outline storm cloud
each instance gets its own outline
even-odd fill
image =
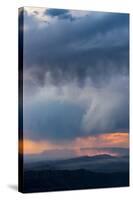
[[[54,82],[54,84],[61,83],[61,79],[68,81],[76,77],[78,79],[83,81],[86,76],[91,77],[95,82],[108,76],[112,75],[112,73],[128,73],[128,36],[129,32],[128,27],[128,14],[101,13],[93,12],[86,15],[79,20],[71,21],[55,19],[53,23],[52,18],[49,22],[49,25],[45,25],[45,23],[36,20],[34,16],[30,16],[31,20],[31,24],[29,22],[29,29],[25,31],[24,38],[24,66],[33,72],[40,84],[43,84],[45,79],[45,74],[50,71]],[[25,24],[29,20],[29,16],[27,14],[25,17]],[[53,11],[57,13],[58,10]],[[32,24],[36,23],[36,25]]]
[[[23,70],[24,88],[24,131],[27,138],[38,140],[44,139],[57,140],[70,140],[78,136],[95,135],[112,132],[129,132],[129,96],[128,92],[129,72],[129,14],[81,11],[77,11],[53,9],[47,9],[34,11],[26,9],[24,13],[24,66]]]
[[[44,139],[63,140],[74,139],[74,137],[89,135],[95,135],[103,133],[116,132],[128,132],[129,122],[129,118],[128,117],[129,113],[128,96],[128,78],[124,76],[116,76],[112,78],[108,84],[101,87],[96,87],[89,81],[91,80],[86,80],[86,83],[81,87],[78,86],[77,81],[64,84],[60,87],[49,83],[50,82],[45,83],[44,87],[40,87],[36,93],[30,97],[30,95],[24,98],[24,130],[27,130],[26,135],[27,137],[39,140],[43,138]]]

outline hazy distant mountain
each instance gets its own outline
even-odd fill
[[[128,171],[129,165],[129,161],[127,156],[125,157],[115,157],[107,154],[103,154],[103,155],[90,156],[86,156],[78,157],[67,159],[62,160],[46,161],[42,161],[27,163],[25,163],[25,167],[26,169],[39,170],[77,170],[81,169],[88,170],[95,172],[119,172]]]
[[[65,159],[63,158],[67,159],[75,157],[75,153],[72,149],[68,150],[70,149],[65,149],[57,150],[59,149],[55,149],[51,150],[48,150],[43,152],[39,154],[36,154],[24,155],[24,158],[25,162],[32,162],[36,161],[35,162],[44,160],[48,161],[46,160],[54,160]]]
[[[54,149],[52,150],[46,150],[43,152],[39,154],[32,154],[24,155],[24,161],[27,162],[36,162],[40,161],[57,160],[61,160],[73,158],[77,158],[77,154],[76,154],[74,149]],[[109,151],[110,153],[111,151],[114,155],[117,154],[121,156],[128,156],[129,154],[129,149],[127,148],[117,148],[115,147],[111,148],[107,148],[103,147],[105,148],[84,148],[80,149],[81,151],[81,152],[85,150],[90,151],[97,150],[99,152],[101,151],[106,153],[107,152],[108,152],[108,158],[110,155]],[[98,157],[99,159],[103,157],[104,155],[104,154],[102,155],[99,154]],[[106,157],[107,154],[105,154],[105,157]],[[95,159],[97,156],[96,154]]]

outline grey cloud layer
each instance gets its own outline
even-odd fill
[[[90,80],[86,80],[86,82],[83,87],[79,87],[76,81],[70,83],[64,84],[60,87],[52,84],[51,85],[48,79],[46,84],[38,90],[38,92],[31,96],[33,97],[24,98],[24,124],[25,136],[36,140],[49,139],[54,141],[58,140],[66,140],[73,139],[78,136],[95,135],[103,133],[118,132],[128,132],[129,125],[129,121],[128,114],[129,116],[128,93],[128,78],[125,76],[116,76],[111,79],[109,83],[99,88],[95,87]]]
[[[51,139],[55,140],[72,139],[78,136],[119,131],[128,131],[129,126],[128,121],[129,110],[128,77],[128,73],[129,35],[129,18],[128,14],[105,13],[99,12],[89,12],[83,16],[70,21],[70,15],[74,17],[69,10],[62,10],[48,9],[43,13],[49,17],[48,23],[43,22],[32,15],[25,13],[24,18],[25,25],[24,36],[24,129],[26,137],[33,138],[38,140],[43,139]]]
[[[84,77],[89,76],[96,81],[100,78],[103,79],[103,77],[109,76],[113,73],[128,73],[128,22],[128,14],[112,14],[92,12],[93,13],[80,19],[72,22],[65,19],[61,20],[56,19],[53,24],[52,18],[49,26],[42,22],[38,22],[34,16],[25,15],[25,23],[29,28],[24,35],[24,65],[27,68],[35,69],[35,75],[41,85],[44,81],[46,72],[49,71],[51,72],[53,78],[54,84],[60,83],[62,79],[70,80],[75,77],[80,80],[84,80]]]

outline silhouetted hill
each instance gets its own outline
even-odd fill
[[[24,183],[23,192],[41,192],[65,190],[85,189],[98,188],[116,187],[129,186],[129,176],[128,172],[118,173],[97,173],[91,172],[88,170],[41,170],[39,171],[25,171],[24,174]]]
[[[82,189],[97,188],[116,187],[129,186],[129,159],[127,156],[121,157],[116,157],[105,154],[101,155],[91,156],[85,156],[60,160],[45,161],[33,162],[24,163],[23,183],[23,189],[22,187],[23,192],[33,192],[50,191],[69,190]]]

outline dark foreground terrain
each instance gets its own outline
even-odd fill
[[[99,188],[116,187],[129,186],[129,157],[114,157],[107,155],[101,155],[99,156],[89,157],[87,156],[69,159],[64,160],[48,161],[42,161],[26,163],[24,164],[23,185],[22,192],[45,192],[50,191],[69,190],[82,189]]]
[[[99,188],[116,187],[129,186],[129,176],[128,172],[114,173],[101,173],[91,172],[87,170],[71,170],[73,171],[67,170],[53,170],[55,171],[49,170],[42,170],[40,171],[25,171],[24,174],[24,185],[23,192],[43,192],[52,191],[67,190],[84,189],[95,188]]]

